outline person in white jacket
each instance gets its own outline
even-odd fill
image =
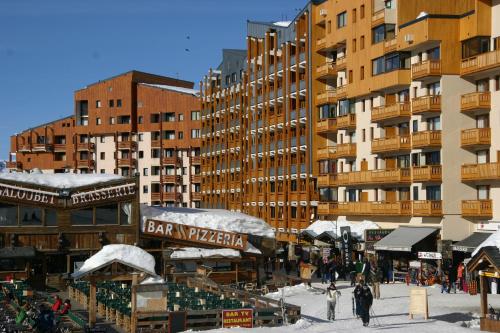
[[[327,319],[332,321],[335,320],[335,309],[338,297],[342,295],[341,294],[340,291],[338,291],[334,283],[332,282],[326,291],[327,297]]]

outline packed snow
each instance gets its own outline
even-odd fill
[[[495,247],[497,247],[500,251],[500,230],[493,233],[484,241],[473,251],[472,256],[473,257],[478,253],[481,248],[490,246]]]
[[[354,222],[348,221],[344,219],[340,219],[336,221],[329,221],[319,220],[310,225],[306,230],[312,231],[318,235],[322,234],[324,232],[334,232],[338,236],[340,236],[340,228],[345,227],[351,227],[351,235],[359,239],[364,239],[364,231],[368,229],[379,229],[380,227],[375,223],[371,221],[365,220],[361,222]]]
[[[291,21],[276,21],[278,22],[273,22],[273,25],[283,27],[287,27],[293,22]]]
[[[207,249],[199,248],[188,247],[182,248],[177,249],[171,254],[170,259],[190,259],[213,258],[241,258],[240,252],[238,250],[230,249]]]
[[[156,84],[152,84],[142,83],[140,84],[146,86],[155,87],[161,89],[188,94],[195,96],[198,96],[200,92],[198,90],[187,88],[175,86]]]
[[[145,279],[140,283],[141,285],[156,284],[161,284],[165,283],[165,281],[162,277],[158,276],[150,276]]]
[[[4,180],[13,181],[35,185],[46,186],[61,189],[67,189],[85,186],[96,185],[102,183],[124,179],[124,177],[111,174],[83,174],[61,173],[55,174],[33,173],[11,172],[13,173],[0,173],[0,180]]]
[[[225,210],[215,209],[169,208],[171,207],[150,207],[145,205],[141,205],[141,210],[142,222],[145,223],[148,219],[152,219],[186,225],[223,231],[247,234],[271,238],[275,237],[274,231],[264,220],[241,213],[233,212]]]
[[[347,282],[337,282],[337,288],[342,292],[336,307],[336,319],[332,323],[326,320],[326,296],[324,292],[327,284],[313,283],[311,288],[303,284],[291,287],[285,287],[285,302],[301,306],[302,319],[292,325],[271,328],[267,327],[248,329],[239,328],[210,330],[209,333],[248,333],[252,332],[273,333],[292,333],[296,332],[321,333],[341,332],[354,333],[364,331],[419,333],[467,333],[479,332],[478,319],[480,306],[479,295],[473,296],[460,292],[448,294],[441,294],[439,287],[427,287],[429,307],[429,320],[424,320],[422,316],[416,316],[411,321],[408,316],[410,287],[399,283],[381,285],[381,299],[374,301],[369,328],[363,327],[361,320],[354,317],[352,310],[352,289]],[[488,301],[496,309],[500,309],[500,295],[488,295]],[[278,299],[282,297],[281,288],[278,292],[267,294],[267,297]]]
[[[155,269],[155,260],[153,256],[142,249],[136,246],[120,244],[105,245],[101,250],[86,260],[79,270],[78,270],[73,273],[73,277],[77,279],[86,274],[96,270],[106,265],[114,262],[118,262],[135,268],[145,272],[153,276],[156,276]]]

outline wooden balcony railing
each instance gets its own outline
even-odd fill
[[[436,217],[441,216],[443,215],[442,208],[442,201],[440,200],[433,201],[431,200],[427,200],[423,201],[413,201],[413,216],[426,217]]]
[[[338,185],[337,178],[337,174],[328,174],[326,175],[319,175],[317,179],[317,186],[320,187],[324,188],[325,187],[334,187]]]
[[[441,131],[423,131],[419,132],[416,132],[412,133],[412,144],[413,148],[439,147],[441,146]]]
[[[336,202],[321,202],[319,203],[318,204],[317,213],[320,215],[337,215],[338,213],[338,209],[337,211],[338,205]]]
[[[385,21],[385,13],[386,9],[384,8],[373,13],[372,15],[371,26],[374,27],[384,23]]]
[[[65,144],[54,144],[54,152],[65,152],[67,149],[67,145]]]
[[[161,193],[157,192],[158,193],[151,193],[151,201],[161,201]]]
[[[161,146],[161,140],[157,139],[159,140],[151,140],[151,147],[154,148],[160,148]]]
[[[356,157],[356,144],[354,143],[348,143],[344,144],[338,144],[337,147],[337,158],[349,158]]]
[[[118,167],[127,167],[131,168],[135,166],[136,162],[136,160],[134,159],[127,158],[125,159],[118,159]]]
[[[427,165],[425,166],[416,166],[412,168],[412,176],[413,182],[440,182],[442,179],[442,165]]]
[[[486,200],[463,200],[461,206],[462,216],[467,217],[485,217],[485,218],[493,216],[492,200],[488,199]]]
[[[118,142],[118,149],[124,150],[128,150],[135,149],[136,145],[136,142],[134,141],[129,140],[127,141],[122,141]]]
[[[485,70],[492,69],[496,68],[500,66],[500,50],[496,50],[494,51],[488,52],[462,60],[461,65],[461,69],[460,74],[464,76],[474,74]]]
[[[500,163],[484,163],[482,164],[467,164],[462,166],[461,171],[461,175],[462,181],[469,181],[492,180],[500,180]]]
[[[412,205],[411,201],[400,201],[396,202],[338,202],[338,215],[353,216],[374,216],[372,215],[381,216],[412,216]]]
[[[489,111],[491,108],[491,96],[490,92],[475,92],[461,95],[461,112],[467,113],[468,112],[485,111]]]
[[[170,156],[168,157],[163,157],[162,160],[162,164],[165,165],[177,165],[181,164],[181,159],[177,156]]]
[[[346,69],[347,64],[347,60],[346,56],[342,56],[344,57],[338,58],[337,57],[336,62],[337,70],[342,70]]]
[[[317,103],[318,105],[327,104],[333,104],[337,102],[337,94],[336,89],[330,89],[319,93],[317,96]]]
[[[412,100],[412,114],[417,115],[432,112],[441,112],[441,95],[430,95],[416,98]]]
[[[42,152],[48,152],[53,151],[53,144],[46,143],[44,144],[34,143],[36,144],[32,144],[32,149],[33,151]]]
[[[317,122],[316,127],[316,132],[320,134],[327,133],[332,133],[337,131],[337,119],[335,118],[329,118],[327,119],[323,119]]]
[[[94,161],[92,160],[77,160],[76,165],[77,163],[77,168],[92,168],[94,165]]]
[[[410,102],[403,102],[401,103],[397,103],[390,105],[376,107],[372,109],[371,116],[372,122],[377,122],[397,118],[410,118],[411,114]]]
[[[337,70],[336,63],[332,62],[328,62],[321,65],[317,66],[316,72],[317,74],[317,78],[321,79],[332,78],[337,74]]]
[[[173,184],[177,183],[181,181],[181,176],[179,175],[162,175],[161,177],[161,181],[162,183]]]
[[[17,170],[18,169],[22,169],[22,162],[16,161],[12,162],[8,161],[7,163],[6,161],[6,168],[9,169],[13,169]]]
[[[91,142],[87,143],[78,143],[77,146],[77,151],[89,151],[94,149],[94,143],[90,143]]]
[[[411,65],[412,77],[413,80],[421,80],[429,77],[436,76],[441,76],[441,60],[427,60],[422,62]]]
[[[201,175],[191,175],[190,179],[192,183],[201,183]]]
[[[491,144],[491,128],[473,128],[471,129],[461,130],[461,147],[487,146]]]
[[[355,185],[376,184],[401,183],[411,183],[411,174],[410,169],[395,169],[393,170],[378,170],[362,171],[343,173],[338,173],[338,185],[343,186]]]
[[[322,38],[317,39],[316,44],[317,50],[322,50],[326,48],[326,38],[324,37]]]
[[[337,96],[337,99],[340,99],[347,98],[347,84],[345,84],[337,88],[336,92]]]
[[[332,147],[327,147],[318,149],[317,154],[317,159],[320,160],[336,159],[337,157],[337,146],[330,146]]]
[[[190,157],[191,161],[191,164],[194,165],[201,165],[201,157],[199,156],[192,156]]]
[[[194,201],[200,201],[202,198],[202,196],[200,192],[192,192],[191,195],[191,199]]]
[[[340,129],[346,129],[355,128],[356,126],[356,114],[349,114],[347,115],[338,117],[337,120],[337,128]]]
[[[169,192],[164,192],[162,195],[162,200],[165,201],[182,201],[182,195],[181,193]]]
[[[404,135],[402,136],[397,136],[390,138],[384,138],[376,139],[372,141],[372,153],[386,153],[391,152],[406,151],[411,150],[411,140],[409,135]]]

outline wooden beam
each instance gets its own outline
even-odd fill
[[[136,286],[138,285],[138,274],[133,274],[132,277],[132,281],[131,292],[132,290],[131,297],[131,333],[136,333],[137,327],[137,290]]]
[[[488,305],[487,296],[487,281],[486,276],[485,276],[481,274],[480,277],[480,297],[481,313],[480,317],[482,318],[486,318],[488,310],[487,305]]]
[[[96,301],[96,281],[93,279],[90,280],[89,305],[89,327],[92,328],[95,326],[96,320],[96,312],[97,308]]]

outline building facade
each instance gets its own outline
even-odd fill
[[[135,71],[131,71],[90,85],[74,93],[75,108],[74,115],[24,131],[11,137],[11,157],[7,165],[9,169],[26,170],[37,168],[44,172],[107,173],[129,176],[140,174],[140,203],[193,207],[198,207],[201,199],[200,123],[199,98],[191,82]]]

